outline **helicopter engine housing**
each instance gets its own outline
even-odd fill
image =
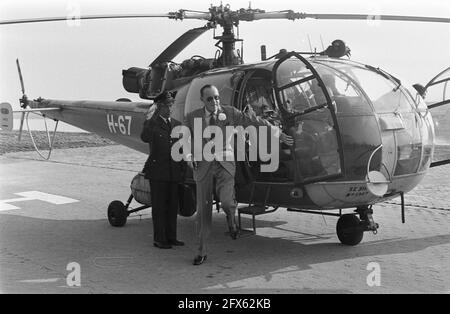
[[[131,93],[136,93],[141,94],[143,91],[146,84],[146,78],[148,78],[151,72],[150,70],[136,67],[132,67],[122,71],[123,78],[122,83],[125,90]]]

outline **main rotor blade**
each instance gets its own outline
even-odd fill
[[[192,42],[205,32],[212,27],[207,26],[203,26],[205,27],[196,28],[189,30],[182,35],[169,45],[150,65],[151,68],[156,64],[173,60],[176,56]]]
[[[438,162],[433,162],[430,164],[430,168],[444,165],[449,164],[450,164],[450,159],[445,159],[447,160],[436,161]]]
[[[248,21],[267,19],[287,19],[291,20],[313,18],[313,19],[344,20],[377,20],[400,21],[432,22],[450,23],[450,18],[431,17],[413,16],[387,15],[379,15],[357,14],[312,14],[295,12],[291,10],[286,11],[272,12],[263,12],[265,13],[258,12],[247,14],[243,14],[239,16],[239,20]]]
[[[300,18],[328,19],[337,20],[377,20],[400,21],[408,21],[425,22],[429,22],[450,23],[450,18],[431,17],[415,16],[388,15],[376,15],[354,14],[313,14],[299,13],[302,15]]]
[[[22,92],[23,96],[25,94],[25,90],[24,85],[22,74],[20,66],[19,61],[20,60],[16,59],[16,63],[18,71],[21,87]]]
[[[21,19],[0,21],[0,25],[17,24],[31,23],[46,22],[58,21],[71,20],[84,20],[107,19],[114,19],[137,18],[158,18],[162,17],[173,18],[177,18],[177,13],[169,13],[167,14],[133,14],[111,15],[94,15],[76,16],[54,17],[41,18],[25,19]]]

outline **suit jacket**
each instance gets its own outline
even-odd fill
[[[256,116],[241,112],[234,107],[222,105],[219,112],[225,115],[225,120],[221,121],[217,118],[216,125],[222,130],[223,138],[223,152],[216,152],[216,156],[222,154],[224,160],[218,160],[221,164],[231,175],[235,176],[235,166],[234,155],[234,150],[230,142],[231,138],[226,138],[226,126],[243,126],[244,128],[251,125],[273,127],[269,122]],[[187,114],[184,124],[190,129],[191,135],[191,144],[190,146],[193,157],[197,162],[198,166],[197,170],[193,170],[193,176],[195,181],[200,181],[207,173],[212,162],[205,161],[202,155],[203,148],[209,140],[203,138],[201,148],[201,150],[196,151],[193,144],[198,143],[199,139],[194,137],[202,136],[204,130],[207,126],[205,116],[205,108],[203,107]],[[201,135],[195,133],[194,126],[194,122],[196,118],[202,119],[202,131]],[[230,160],[226,160],[228,156]]]
[[[145,164],[144,170],[145,178],[156,181],[163,181],[180,182],[183,180],[184,168],[183,162],[174,162],[171,156],[171,147],[178,139],[171,139],[171,134],[172,128],[182,124],[177,120],[171,118],[171,126],[170,128],[160,116],[157,116],[145,121],[143,129],[141,133],[141,139],[145,142],[149,143],[150,154]]]

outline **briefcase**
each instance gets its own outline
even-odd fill
[[[184,217],[189,217],[193,215],[196,211],[196,195],[195,186],[193,185],[184,184],[180,184],[178,185],[179,207],[179,215],[183,216]]]

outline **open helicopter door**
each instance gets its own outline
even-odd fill
[[[336,105],[330,96],[331,91],[328,90],[318,73],[306,59],[297,53],[290,52],[276,62],[272,71],[275,95],[281,115],[285,131],[294,138],[294,145],[290,148],[293,162],[294,179],[295,183],[300,185],[327,180],[343,176],[344,168],[343,150],[336,115]]]
[[[450,80],[450,67],[436,75],[425,87],[422,94],[426,101],[428,109],[431,109],[431,111],[435,125],[435,143],[448,143],[450,140],[450,105]],[[444,165],[450,163],[450,158],[445,160],[436,161],[431,163],[430,167],[434,167]]]

